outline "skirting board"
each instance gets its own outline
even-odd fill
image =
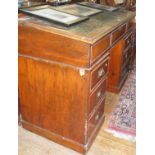
[[[61,144],[82,154],[88,153],[87,152],[91,146],[93,142],[96,137],[98,132],[101,127],[101,126],[104,121],[105,117],[104,114],[100,121],[98,125],[97,127],[96,125],[96,127],[88,141],[88,143],[86,145],[78,143],[74,141],[67,138],[61,136],[45,129],[41,128],[30,123],[23,120],[22,119],[22,124],[23,128],[24,128],[30,131],[39,135],[47,138],[59,144]]]

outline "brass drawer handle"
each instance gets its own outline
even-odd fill
[[[102,95],[102,94],[101,90],[97,92],[97,99],[99,99]]]
[[[102,67],[98,72],[98,78],[102,77],[105,73],[105,71]]]
[[[130,42],[130,40],[127,40],[127,44],[131,43]]]
[[[99,117],[99,115],[98,113],[95,117],[95,121],[98,121]]]
[[[96,123],[99,119],[99,112],[95,117],[95,121]]]

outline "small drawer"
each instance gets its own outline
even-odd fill
[[[94,86],[106,75],[108,66],[109,57],[107,58],[106,59],[101,65],[100,65],[95,68],[91,73],[91,88],[92,90]]]
[[[129,70],[129,60],[128,62],[122,69],[120,80],[121,82],[123,78],[124,80],[124,75],[125,77]]]
[[[135,45],[136,45],[136,32],[133,32],[132,39],[132,44]]]
[[[129,48],[128,49],[123,55],[123,63],[122,64],[126,63],[130,58],[131,57],[132,49],[131,47]]]
[[[127,60],[126,58],[126,62],[125,60],[121,68],[122,74],[123,74],[124,69],[127,68],[129,69],[130,61],[131,61],[131,57],[130,56]]]
[[[135,23],[134,19],[133,19],[129,21],[127,25],[127,30],[128,30],[135,27]]]
[[[129,69],[129,65],[126,65],[122,71],[119,84],[119,89],[122,89],[120,88],[124,85],[123,84],[125,81],[128,75]]]
[[[94,45],[92,46],[91,55],[91,62],[92,62],[99,56],[103,54],[110,45],[110,36],[108,36],[110,35],[106,36],[99,41]]]
[[[92,134],[94,130],[98,125],[98,124],[103,117],[104,115],[104,109],[105,99],[101,101],[103,102],[99,103],[101,104],[98,108],[94,114],[90,119],[88,122],[88,132],[87,130],[88,134],[87,138],[89,139],[89,138]]]
[[[121,38],[121,37],[126,31],[126,24],[122,26],[116,30],[112,33],[112,43],[114,43],[116,41],[120,38]]]
[[[98,87],[90,96],[89,106],[88,111],[89,114],[93,111],[95,107],[104,96],[105,98],[106,84],[106,79],[104,79],[104,80]]]
[[[127,35],[124,39],[125,41],[124,50],[127,49],[131,44],[132,46],[132,34]]]

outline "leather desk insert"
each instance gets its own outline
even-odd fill
[[[101,13],[90,17],[90,19],[82,23],[67,28],[51,23],[40,20],[33,17],[29,18],[26,16],[20,16],[19,21],[19,64],[19,96],[22,116],[21,121],[24,128],[81,153],[86,153],[89,149],[102,125],[104,121],[104,107],[106,95],[106,88],[117,85],[118,86],[124,77],[121,77],[126,71],[126,60],[123,56],[123,50],[124,52],[124,56],[130,54],[129,48],[133,49],[132,42],[128,44],[127,38],[134,38],[126,36],[129,30],[133,37],[132,28],[127,29],[128,23],[136,15],[132,12],[124,11],[120,11],[118,16],[113,13],[106,13],[107,18],[104,19],[105,14]],[[112,72],[119,74],[119,76],[113,76]],[[125,66],[124,68],[121,67],[122,62]],[[115,65],[120,68],[114,68]],[[114,60],[114,56],[118,64]],[[121,13],[121,18],[118,17]]]

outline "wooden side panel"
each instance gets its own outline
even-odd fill
[[[119,87],[119,83],[121,72],[122,58],[122,54],[125,42],[122,38],[111,50],[110,53],[110,58],[109,63],[108,72],[107,87],[109,91],[111,91],[116,92],[118,85]]]
[[[84,137],[85,127],[86,109],[88,89],[88,77],[87,73],[81,77],[78,69],[62,65],[49,63],[31,59],[19,56],[19,93],[21,106],[22,118],[23,120],[46,130],[80,143],[83,144],[85,136]]]
[[[34,56],[50,60],[58,61],[79,66],[88,67],[89,65],[89,48],[90,48],[89,44],[87,44],[81,41],[76,40],[59,35],[33,28],[27,26],[19,25],[19,33],[18,37],[19,43],[19,53],[25,54],[27,55]]]

